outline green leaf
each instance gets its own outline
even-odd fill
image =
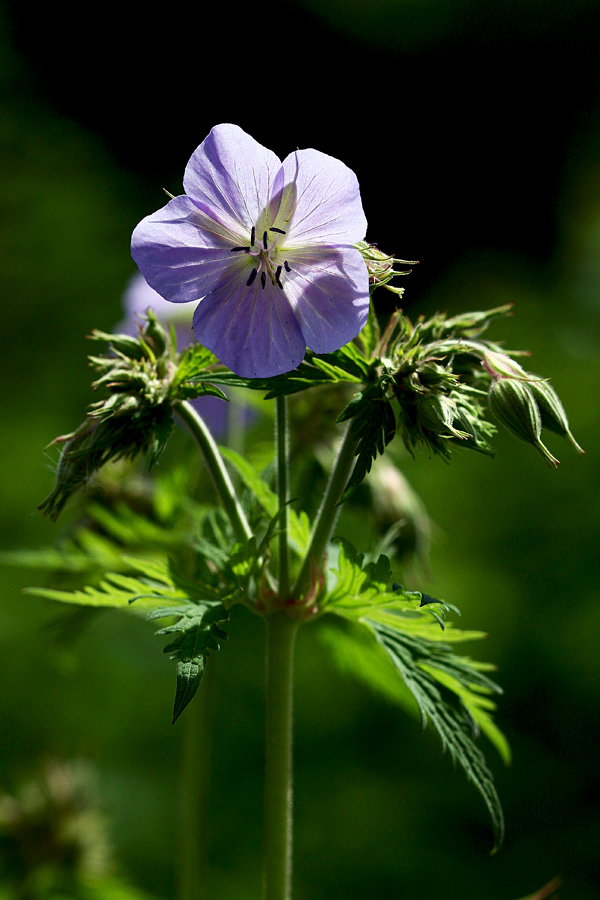
[[[376,621],[364,618],[363,623],[373,630],[378,641],[387,654],[417,702],[421,713],[423,727],[430,721],[440,736],[444,749],[448,749],[453,760],[460,765],[481,794],[490,814],[495,836],[495,850],[502,844],[504,829],[503,813],[491,773],[480,750],[475,743],[468,723],[460,708],[451,703],[447,695],[456,696],[453,692],[441,693],[442,680],[436,678],[427,662],[439,655],[445,656],[447,665],[452,668],[454,662],[448,647],[441,645],[430,647],[426,642]],[[463,665],[456,665],[456,673],[466,691],[468,686]],[[478,674],[472,669],[469,676],[476,679]],[[485,684],[490,684],[489,680],[485,679]]]
[[[489,739],[507,762],[510,757],[508,744],[491,717],[496,706],[491,697],[502,692],[486,673],[493,667],[456,654],[453,650],[454,642],[482,638],[482,632],[456,630],[445,618],[455,607],[417,591],[407,591],[399,585],[390,585],[391,571],[388,559],[384,556],[368,563],[344,540],[340,545],[335,584],[327,590],[322,600],[322,609],[348,619],[367,630],[414,698],[420,712],[423,728],[429,720],[438,732],[444,745],[480,791],[490,812],[498,846],[502,839],[503,822],[501,809],[492,778],[474,738],[480,729]],[[356,673],[393,700],[389,679],[389,668],[375,658],[372,644],[362,635],[361,643],[368,646],[368,659],[373,662],[371,673],[365,664],[355,665]],[[404,695],[398,691],[398,700],[406,707]]]
[[[177,635],[162,651],[171,654],[171,659],[177,660],[177,683],[173,714],[173,724],[194,696],[201,682],[204,672],[207,658],[211,650],[220,650],[220,642],[227,640],[227,635],[219,626],[228,622],[228,612],[221,603],[211,604],[198,604],[188,603],[178,607],[155,609],[146,619],[151,620],[175,616],[178,621],[157,631],[157,635]]]
[[[97,587],[87,586],[81,590],[64,591],[38,587],[25,588],[25,593],[69,604],[95,607],[118,608],[128,608],[135,602],[137,608],[154,608],[158,605],[176,604],[187,598],[185,593],[174,586],[167,586],[162,583],[129,577],[114,572],[107,574]]]
[[[219,593],[209,585],[205,585],[198,580],[186,580],[173,571],[172,566],[163,558],[139,558],[121,554],[121,560],[128,569],[140,572],[142,577],[135,577],[117,572],[106,573],[98,586],[87,586],[78,590],[66,591],[37,587],[26,588],[25,593],[69,604],[95,607],[118,608],[129,608],[135,603],[135,608],[149,609],[170,604],[175,605],[187,600],[197,601],[202,600],[219,601]]]
[[[370,379],[373,366],[361,353],[357,346],[351,343],[330,354],[317,355],[308,350],[302,363],[294,370],[271,378],[253,379],[240,377],[226,369],[217,369],[198,373],[190,379],[194,382],[208,382],[236,387],[246,387],[252,390],[266,391],[265,399],[271,399],[278,396],[294,394],[312,387],[346,382],[361,383]]]
[[[209,367],[213,367],[219,362],[213,353],[199,343],[195,343],[182,351],[177,371],[172,381],[173,387],[178,387],[184,383],[198,376],[205,376]]]
[[[394,438],[396,427],[396,418],[391,404],[385,395],[385,388],[381,383],[369,385],[359,394],[354,397],[339,416],[337,421],[341,422],[352,419],[351,434],[357,445],[355,451],[357,459],[354,469],[339,502],[342,503],[351,496],[370,470],[374,459],[378,454],[383,455],[386,445]]]

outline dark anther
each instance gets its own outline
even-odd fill
[[[275,227],[272,227],[268,230],[284,235],[287,233],[285,231]]]
[[[286,272],[290,273],[291,271],[291,269],[287,261],[284,261],[284,265]]]
[[[263,235],[263,241],[264,249],[267,250],[268,248],[268,236],[266,230]]]
[[[282,269],[281,265],[277,267],[277,268],[275,276],[275,280],[277,284],[280,288],[283,288],[283,285],[281,284],[280,277]]]
[[[263,289],[265,289],[266,283],[266,275],[264,271],[261,274],[261,284]]]
[[[244,251],[248,253],[250,248],[249,247],[239,246],[241,247],[237,247],[231,248],[231,252],[237,252]]]
[[[251,239],[250,246],[253,246],[255,242],[255,238],[256,230],[254,226],[253,225],[251,232]]]
[[[255,279],[257,275],[257,269],[253,268],[251,273],[248,279],[246,285],[247,283],[247,286],[253,285],[252,284]]]

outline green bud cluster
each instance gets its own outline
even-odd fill
[[[86,486],[92,476],[107,462],[122,459],[132,459],[142,453],[148,454],[151,466],[163,450],[173,426],[172,403],[177,398],[174,386],[178,360],[175,348],[167,333],[150,308],[146,320],[137,337],[107,334],[99,331],[92,332],[91,339],[108,343],[110,352],[106,355],[88,357],[99,376],[93,384],[94,390],[103,389],[107,395],[101,400],[90,405],[85,421],[72,433],[57,438],[51,443],[61,448],[54,489],[38,508],[55,520],[73,493]]]
[[[413,326],[407,318],[399,315],[384,348],[385,376],[400,407],[399,423],[404,442],[410,452],[422,446],[448,460],[452,450],[458,446],[494,455],[488,440],[497,429],[487,418],[488,411],[515,436],[533,445],[552,467],[559,463],[540,439],[543,427],[567,438],[579,453],[583,452],[571,434],[565,411],[555,391],[544,378],[527,372],[515,359],[520,353],[506,351],[480,336],[494,319],[510,313],[510,305],[483,312],[467,313],[451,318],[440,313],[428,320],[422,318]]]
[[[101,376],[91,385],[95,389],[102,387],[108,389],[108,397],[92,405],[89,414],[91,418],[105,419],[125,415],[131,415],[137,410],[146,409],[164,404],[169,400],[171,386],[177,367],[177,358],[175,352],[171,352],[171,344],[167,333],[150,308],[147,313],[147,319],[137,339],[126,335],[113,335],[98,331],[92,332],[91,339],[108,343],[113,352],[111,356],[89,356],[89,362]]]

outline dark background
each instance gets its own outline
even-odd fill
[[[404,307],[411,316],[441,308],[451,312],[515,302],[514,316],[490,335],[533,352],[532,370],[551,376],[587,455],[582,461],[559,439],[548,442],[563,464],[550,472],[533,450],[500,433],[496,461],[459,454],[449,467],[424,455],[403,465],[436,523],[431,572],[418,587],[459,604],[465,627],[485,629],[491,637],[475,654],[497,662],[505,693],[498,718],[513,745],[514,763],[509,770],[489,751],[507,816],[506,848],[490,858],[484,808],[429,735],[419,736],[414,722],[338,673],[321,647],[307,638],[300,646],[298,671],[296,899],[410,896],[514,900],[561,873],[562,897],[590,900],[597,895],[599,691],[598,652],[598,345],[600,270],[600,4],[591,0],[480,3],[458,0],[306,3],[147,7],[111,4],[73,11],[8,2],[0,17],[2,166],[0,170],[2,346],[0,523],[4,548],[48,545],[62,530],[32,513],[52,481],[41,451],[51,438],[76,426],[90,397],[84,335],[94,327],[110,329],[121,316],[121,294],[134,269],[127,247],[133,226],[163,203],[162,187],[178,194],[186,160],[215,123],[234,121],[282,158],[295,147],[314,147],[342,159],[358,174],[372,242],[420,264],[407,280]],[[7,569],[0,618],[4,719],[0,747],[4,787],[10,789],[46,757],[86,756],[98,767],[102,799],[122,872],[132,883],[159,897],[175,897],[176,789],[180,734],[168,724],[174,676],[148,626],[115,616],[101,618],[74,649],[55,646],[42,628],[50,610],[18,593],[40,575]],[[216,900],[258,895],[260,878],[262,711],[261,634],[245,620],[219,661],[222,678],[216,716],[210,820],[210,896]]]

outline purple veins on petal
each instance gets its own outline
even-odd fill
[[[265,288],[261,290],[257,280],[250,288],[232,280],[228,283],[220,285],[198,305],[194,317],[194,332],[203,345],[209,349],[227,366],[242,377],[270,377],[290,370],[298,365],[304,356],[306,344],[296,319],[282,291],[272,285],[270,280],[266,281]]]

